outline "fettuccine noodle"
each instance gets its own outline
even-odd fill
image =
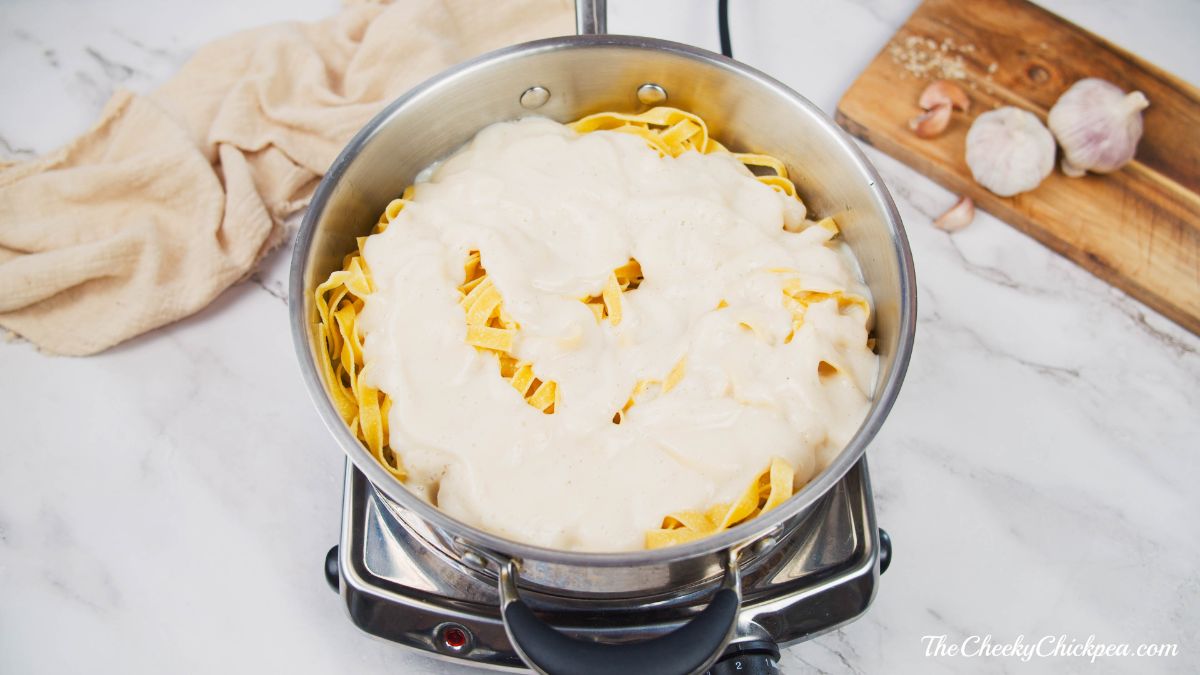
[[[683,511],[672,513],[664,518],[661,528],[646,532],[645,546],[651,549],[684,543],[722,531],[753,518],[781,504],[793,494],[794,469],[787,461],[780,458],[773,458],[769,467],[756,478],[736,502],[729,504],[716,504],[705,512]]]
[[[370,365],[363,361],[363,335],[357,321],[366,297],[374,291],[374,280],[362,256],[364,236],[357,247],[315,292],[318,359],[332,400],[341,418],[383,466],[400,480],[407,478],[402,459],[389,444],[388,422],[391,399],[365,382]],[[505,310],[504,299],[483,266],[479,250],[474,250],[463,263],[463,282],[458,287],[465,325],[465,342],[496,357],[497,371],[533,408],[552,415],[560,395],[556,382],[537,377],[537,365],[517,358],[511,351],[521,326]],[[661,156],[677,157],[688,152],[730,154],[755,172],[757,180],[799,202],[799,197],[783,163],[770,155],[731,152],[709,136],[707,125],[699,116],[670,107],[657,107],[640,114],[606,112],[590,115],[567,126],[579,133],[611,131],[638,136]],[[654,548],[683,543],[731,528],[781,504],[794,493],[795,469],[785,460],[776,456],[734,503],[713,505],[706,511],[677,511],[664,517],[659,528],[645,532],[645,547]],[[781,268],[770,271],[778,275],[784,305],[792,314],[792,334],[799,330],[811,305],[835,299],[839,311],[871,313],[868,299],[840,288],[808,288],[797,270]],[[621,324],[625,295],[636,291],[644,279],[641,265],[633,259],[613,270],[599,295],[580,298],[600,323]],[[619,425],[640,400],[668,393],[687,375],[686,357],[678,361],[662,379],[639,379],[623,408],[614,411],[613,422]],[[382,233],[414,197],[413,186],[386,207],[372,233]],[[838,234],[838,227],[831,217],[809,225],[822,227],[826,243]],[[822,375],[839,371],[838,364],[821,361]],[[757,334],[760,329],[747,320],[741,325]]]
[[[494,354],[497,358],[501,375],[524,397],[527,403],[547,414],[552,414],[557,397],[557,384],[551,381],[543,382],[534,375],[533,364],[519,360],[511,354],[512,343],[519,326],[505,311],[502,299],[482,265],[478,251],[471,251],[464,266],[465,280],[458,288],[466,314],[467,332],[466,341],[480,350]]]

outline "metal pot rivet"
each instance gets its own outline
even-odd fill
[[[520,97],[520,104],[527,109],[535,109],[544,105],[550,98],[550,92],[545,88],[541,86],[534,86],[525,90]]]
[[[468,551],[462,555],[462,561],[469,566],[477,568],[482,568],[486,567],[486,563],[480,555],[472,551]]]
[[[637,98],[642,104],[652,105],[660,103],[667,99],[667,93],[663,87],[653,83],[647,83],[640,86],[637,91]]]

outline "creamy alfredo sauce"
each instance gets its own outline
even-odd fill
[[[418,182],[413,201],[384,232],[370,237],[363,252],[376,286],[361,317],[367,382],[391,396],[390,438],[409,473],[408,486],[457,519],[514,540],[561,549],[612,551],[642,549],[645,530],[656,528],[667,513],[732,501],[776,455],[794,465],[801,486],[845,446],[866,414],[878,359],[866,346],[865,316],[827,301],[810,306],[801,329],[785,344],[793,320],[782,302],[780,267],[798,270],[806,288],[867,294],[848,252],[820,226],[789,233],[805,224],[804,206],[760,183],[734,157],[718,154],[661,158],[638,137],[606,130],[582,135],[543,117],[493,125]],[[464,343],[466,326],[456,287],[463,282],[463,262],[475,249],[520,328],[513,355],[533,363],[537,378],[557,382],[559,398],[553,415],[534,409],[500,376],[495,356]],[[580,298],[599,294],[610,272],[632,258],[640,262],[645,278],[638,289],[626,292],[621,324],[599,323]],[[655,398],[639,399],[619,425],[612,423],[639,379],[661,379],[685,355],[687,373],[675,388]],[[837,375],[818,375],[821,360],[838,365]]]

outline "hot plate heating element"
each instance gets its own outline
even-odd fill
[[[430,543],[434,539],[425,526],[382,495],[347,461],[340,544],[329,551],[324,568],[329,584],[344,597],[352,621],[365,632],[462,664],[509,670],[526,669],[510,644],[500,619],[496,580],[450,556]],[[852,621],[863,614],[873,599],[879,575],[887,569],[891,556],[891,538],[877,526],[865,457],[792,530],[756,543],[756,555],[742,571],[743,595],[735,637],[710,674],[775,673],[780,647],[806,640]],[[612,642],[649,639],[674,629],[708,601],[713,585],[683,586],[669,595],[604,601],[589,599],[586,608],[569,598],[528,591],[522,593],[545,619],[572,637]],[[605,621],[593,621],[599,613]]]

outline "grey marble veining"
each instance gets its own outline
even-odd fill
[[[785,651],[782,665],[788,673],[1089,672],[1194,672],[1200,668],[1200,528],[1200,340],[1003,223],[981,213],[969,228],[950,237],[929,222],[956,198],[896,161],[869,149],[897,201],[912,240],[920,293],[918,341],[904,392],[870,454],[880,522],[895,538],[895,560],[868,615],[854,624]],[[197,315],[88,359],[47,358],[20,340],[0,348],[0,672],[279,672],[314,673],[459,672],[356,632],[320,575],[321,558],[337,537],[342,457],[312,412],[295,365],[286,320],[286,246],[269,255],[257,271]],[[146,92],[170,76],[198,45],[231,31],[279,20],[320,18],[337,9],[334,0],[180,3],[127,0],[96,2],[9,0],[0,7],[0,159],[26,159],[51,150],[87,128],[116,88]],[[839,96],[916,5],[912,0],[789,2],[732,3],[734,53],[832,110]],[[1055,0],[1050,8],[1194,83],[1200,80],[1200,54],[1192,34],[1200,21],[1200,3]],[[1175,658],[1042,659],[926,657],[922,636],[939,634],[953,641],[977,634],[1000,641],[1063,634],[1080,641],[1180,643]],[[715,2],[610,0],[612,31],[648,34],[716,48]]]

